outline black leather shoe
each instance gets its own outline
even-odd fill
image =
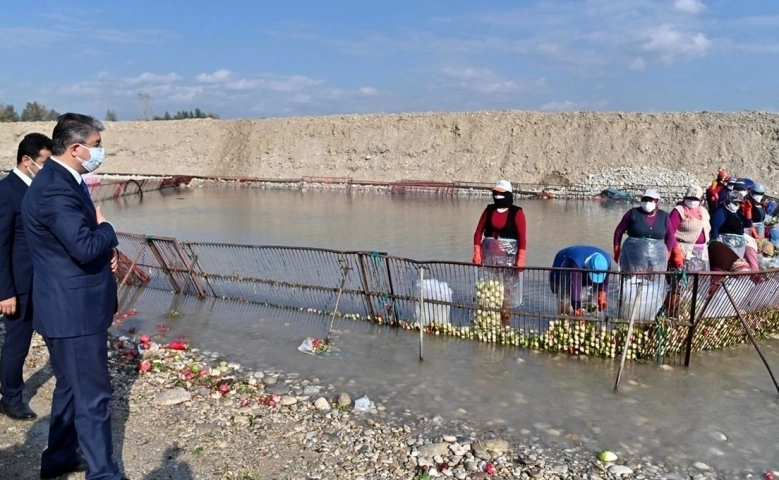
[[[80,459],[71,464],[56,468],[46,469],[41,468],[40,475],[40,479],[53,479],[70,473],[87,471],[88,467],[86,463],[83,459]]]
[[[33,420],[37,418],[37,414],[26,405],[22,403],[10,405],[8,405],[0,401],[0,412],[13,419],[18,420]]]

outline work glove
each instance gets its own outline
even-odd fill
[[[577,317],[584,317],[585,315],[585,310],[581,308],[579,308],[574,310],[574,316]]]
[[[597,301],[597,306],[599,311],[604,311],[607,307],[606,291],[600,291],[598,292]]]
[[[615,245],[613,248],[614,259],[617,263],[619,261],[620,251],[620,245]]]
[[[684,263],[684,255],[683,251],[679,245],[677,245],[671,250],[670,260],[670,264],[672,268],[677,269],[681,269]]]
[[[742,208],[744,213],[745,219],[750,220],[752,219],[752,204],[749,200],[745,200],[743,204],[742,203]]]
[[[482,247],[479,245],[474,245],[472,263],[480,265],[483,263],[482,254]]]
[[[515,271],[519,273],[523,272],[526,263],[525,262],[526,250],[519,250],[516,261],[516,266]]]

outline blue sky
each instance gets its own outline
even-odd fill
[[[78,111],[103,117],[109,107],[117,111],[121,120],[140,116],[139,90],[150,94],[153,114],[198,107],[230,118],[424,111],[458,111],[487,109],[649,111],[777,111],[779,107],[779,4],[776,0],[530,0],[523,1],[397,0],[390,2],[342,1],[174,1],[90,2],[70,0],[41,0],[34,2],[5,2],[0,9],[0,57],[5,61],[0,76],[0,103],[14,104],[19,112],[27,101],[37,100],[59,111]]]

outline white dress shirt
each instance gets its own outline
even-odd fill
[[[15,174],[20,178],[26,183],[28,187],[32,184],[32,179],[28,176],[23,173],[17,168],[16,167],[11,171]]]

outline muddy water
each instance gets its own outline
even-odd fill
[[[276,368],[317,377],[355,395],[367,394],[393,411],[411,410],[452,419],[466,419],[474,427],[491,429],[511,438],[527,430],[551,443],[581,442],[595,450],[607,448],[631,454],[665,459],[667,463],[688,466],[699,460],[719,469],[773,469],[779,446],[779,401],[768,376],[753,349],[743,348],[693,355],[693,367],[664,370],[652,365],[631,364],[623,378],[622,393],[612,393],[616,363],[597,359],[577,359],[447,338],[426,337],[425,361],[418,362],[416,334],[349,321],[337,322],[339,354],[322,359],[298,353],[296,348],[306,336],[325,336],[327,318],[270,309],[257,309],[220,301],[172,297],[160,292],[148,292],[128,301],[140,311],[127,325],[150,329],[162,321],[174,328],[169,335],[187,334],[191,341],[252,369]],[[105,213],[121,230],[175,236],[183,239],[262,244],[304,245],[334,248],[379,250],[420,259],[466,260],[471,256],[471,234],[485,201],[424,198],[400,199],[387,196],[245,190],[200,189],[179,193],[150,196],[140,205],[132,198],[105,205]],[[548,265],[558,248],[577,242],[609,247],[610,235],[625,207],[608,207],[593,203],[523,202],[529,223],[529,264]],[[765,342],[768,360],[779,367],[779,342]],[[161,313],[175,308],[184,316],[168,320]]]

